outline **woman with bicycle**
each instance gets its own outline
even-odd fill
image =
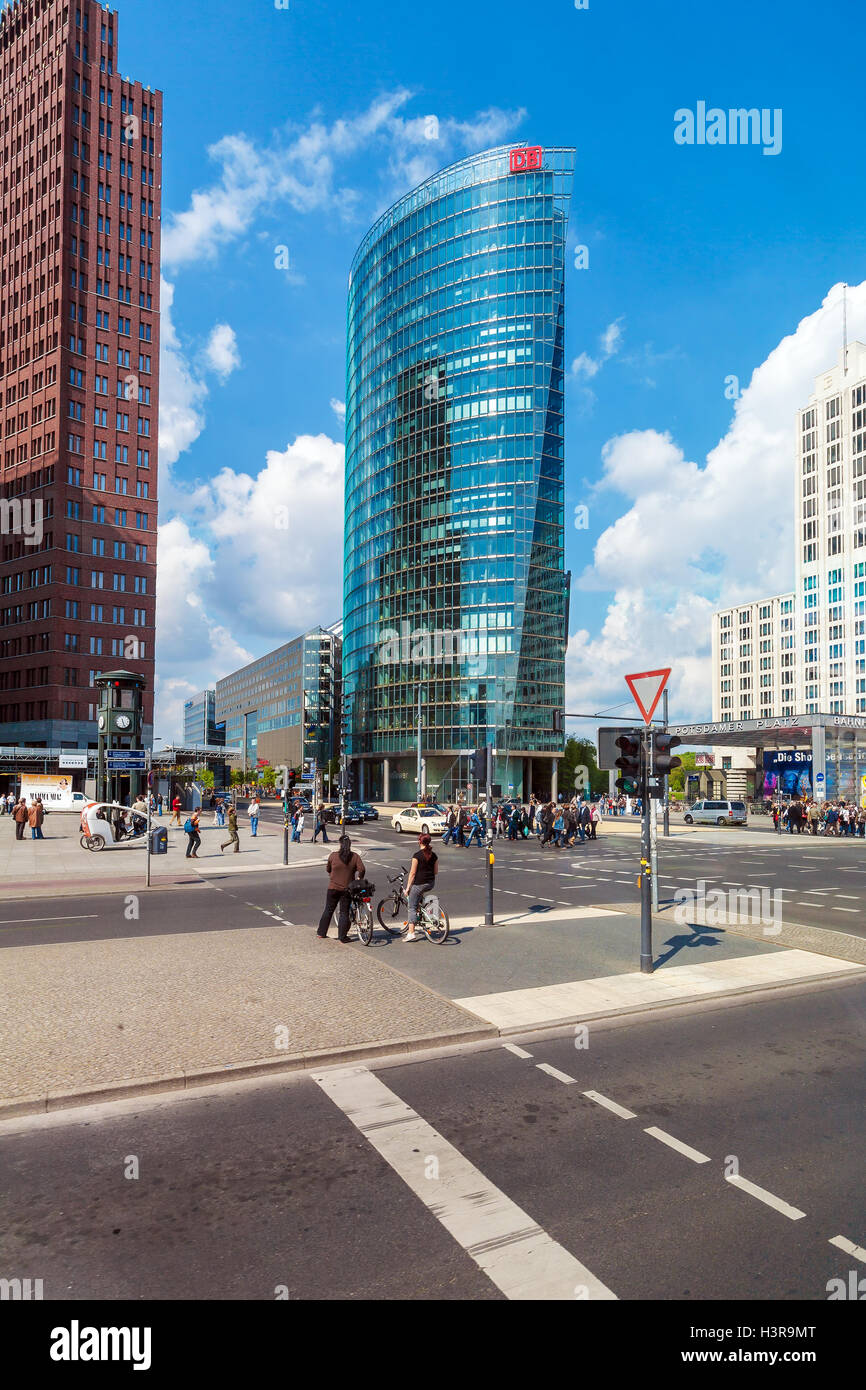
[[[324,910],[321,917],[317,934],[319,939],[326,939],[335,909],[339,903],[338,938],[340,943],[348,944],[350,896],[349,887],[355,879],[365,879],[365,867],[359,855],[351,850],[351,839],[345,835],[340,837],[338,851],[330,855],[326,863],[329,881]]]
[[[419,849],[413,856],[406,887],[409,908],[408,915],[409,930],[403,939],[408,942],[419,940],[415,930],[419,902],[423,895],[434,887],[438,868],[438,857],[432,849],[430,834],[422,834],[419,838]]]

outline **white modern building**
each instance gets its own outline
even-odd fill
[[[866,344],[856,342],[841,350],[838,364],[817,379],[815,391],[796,418],[794,591],[720,610],[713,615],[713,721],[722,723],[790,717],[799,714],[866,715]],[[746,749],[716,750],[734,775],[727,778],[730,792],[745,792],[748,770],[754,768],[754,756]]]

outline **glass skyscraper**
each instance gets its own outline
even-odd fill
[[[356,766],[358,794],[404,800],[415,796],[419,713],[426,788],[446,798],[468,783],[470,750],[490,744],[496,751],[494,780],[517,795],[552,794],[564,741],[561,731],[568,598],[563,529],[564,455],[563,411],[564,271],[574,152],[567,147],[501,147],[466,158],[425,181],[386,212],[366,235],[352,263],[348,298],[347,429],[343,671],[348,755]]]

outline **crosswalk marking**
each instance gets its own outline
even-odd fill
[[[364,1066],[351,1066],[312,1074],[313,1079],[366,1138],[507,1299],[515,1301],[615,1300],[617,1296],[581,1263],[553,1239],[419,1115]],[[433,1159],[437,1176],[429,1178]]]

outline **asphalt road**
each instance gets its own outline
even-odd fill
[[[866,1139],[866,983],[854,982],[592,1025],[580,1048],[572,1037],[475,1046],[456,1054],[269,1081],[6,1122],[0,1128],[4,1182],[0,1202],[4,1275],[44,1279],[44,1299],[274,1299],[277,1288],[293,1299],[499,1299],[520,1296],[575,1298],[604,1292],[623,1300],[827,1300],[829,1280],[863,1274],[866,1210],[861,1157]],[[838,1238],[859,1248],[859,1256],[830,1243]],[[516,1294],[515,1275],[529,1284]]]
[[[127,935],[226,929],[255,923],[257,911],[279,908],[292,922],[312,924],[318,920],[324,897],[324,872],[319,866],[297,869],[285,876],[273,871],[211,878],[205,883],[139,892],[139,919],[131,921],[123,915],[124,894],[17,900],[6,898],[0,906],[0,946]],[[782,920],[866,937],[866,841],[788,836],[762,837],[726,830],[708,841],[691,838],[659,840],[659,889],[662,903],[703,881],[706,888],[765,888],[779,893]],[[495,912],[500,915],[548,907],[638,903],[637,874],[640,844],[633,834],[617,833],[608,823],[597,840],[570,849],[542,851],[535,842],[495,842]],[[481,849],[441,848],[440,894],[452,917],[483,912],[486,898],[486,863]],[[382,820],[355,833],[372,845],[364,853],[368,876],[376,885],[376,899],[388,892],[387,877],[409,861],[416,846],[411,836],[398,836]],[[290,845],[292,858],[305,857],[307,836],[302,846]]]

